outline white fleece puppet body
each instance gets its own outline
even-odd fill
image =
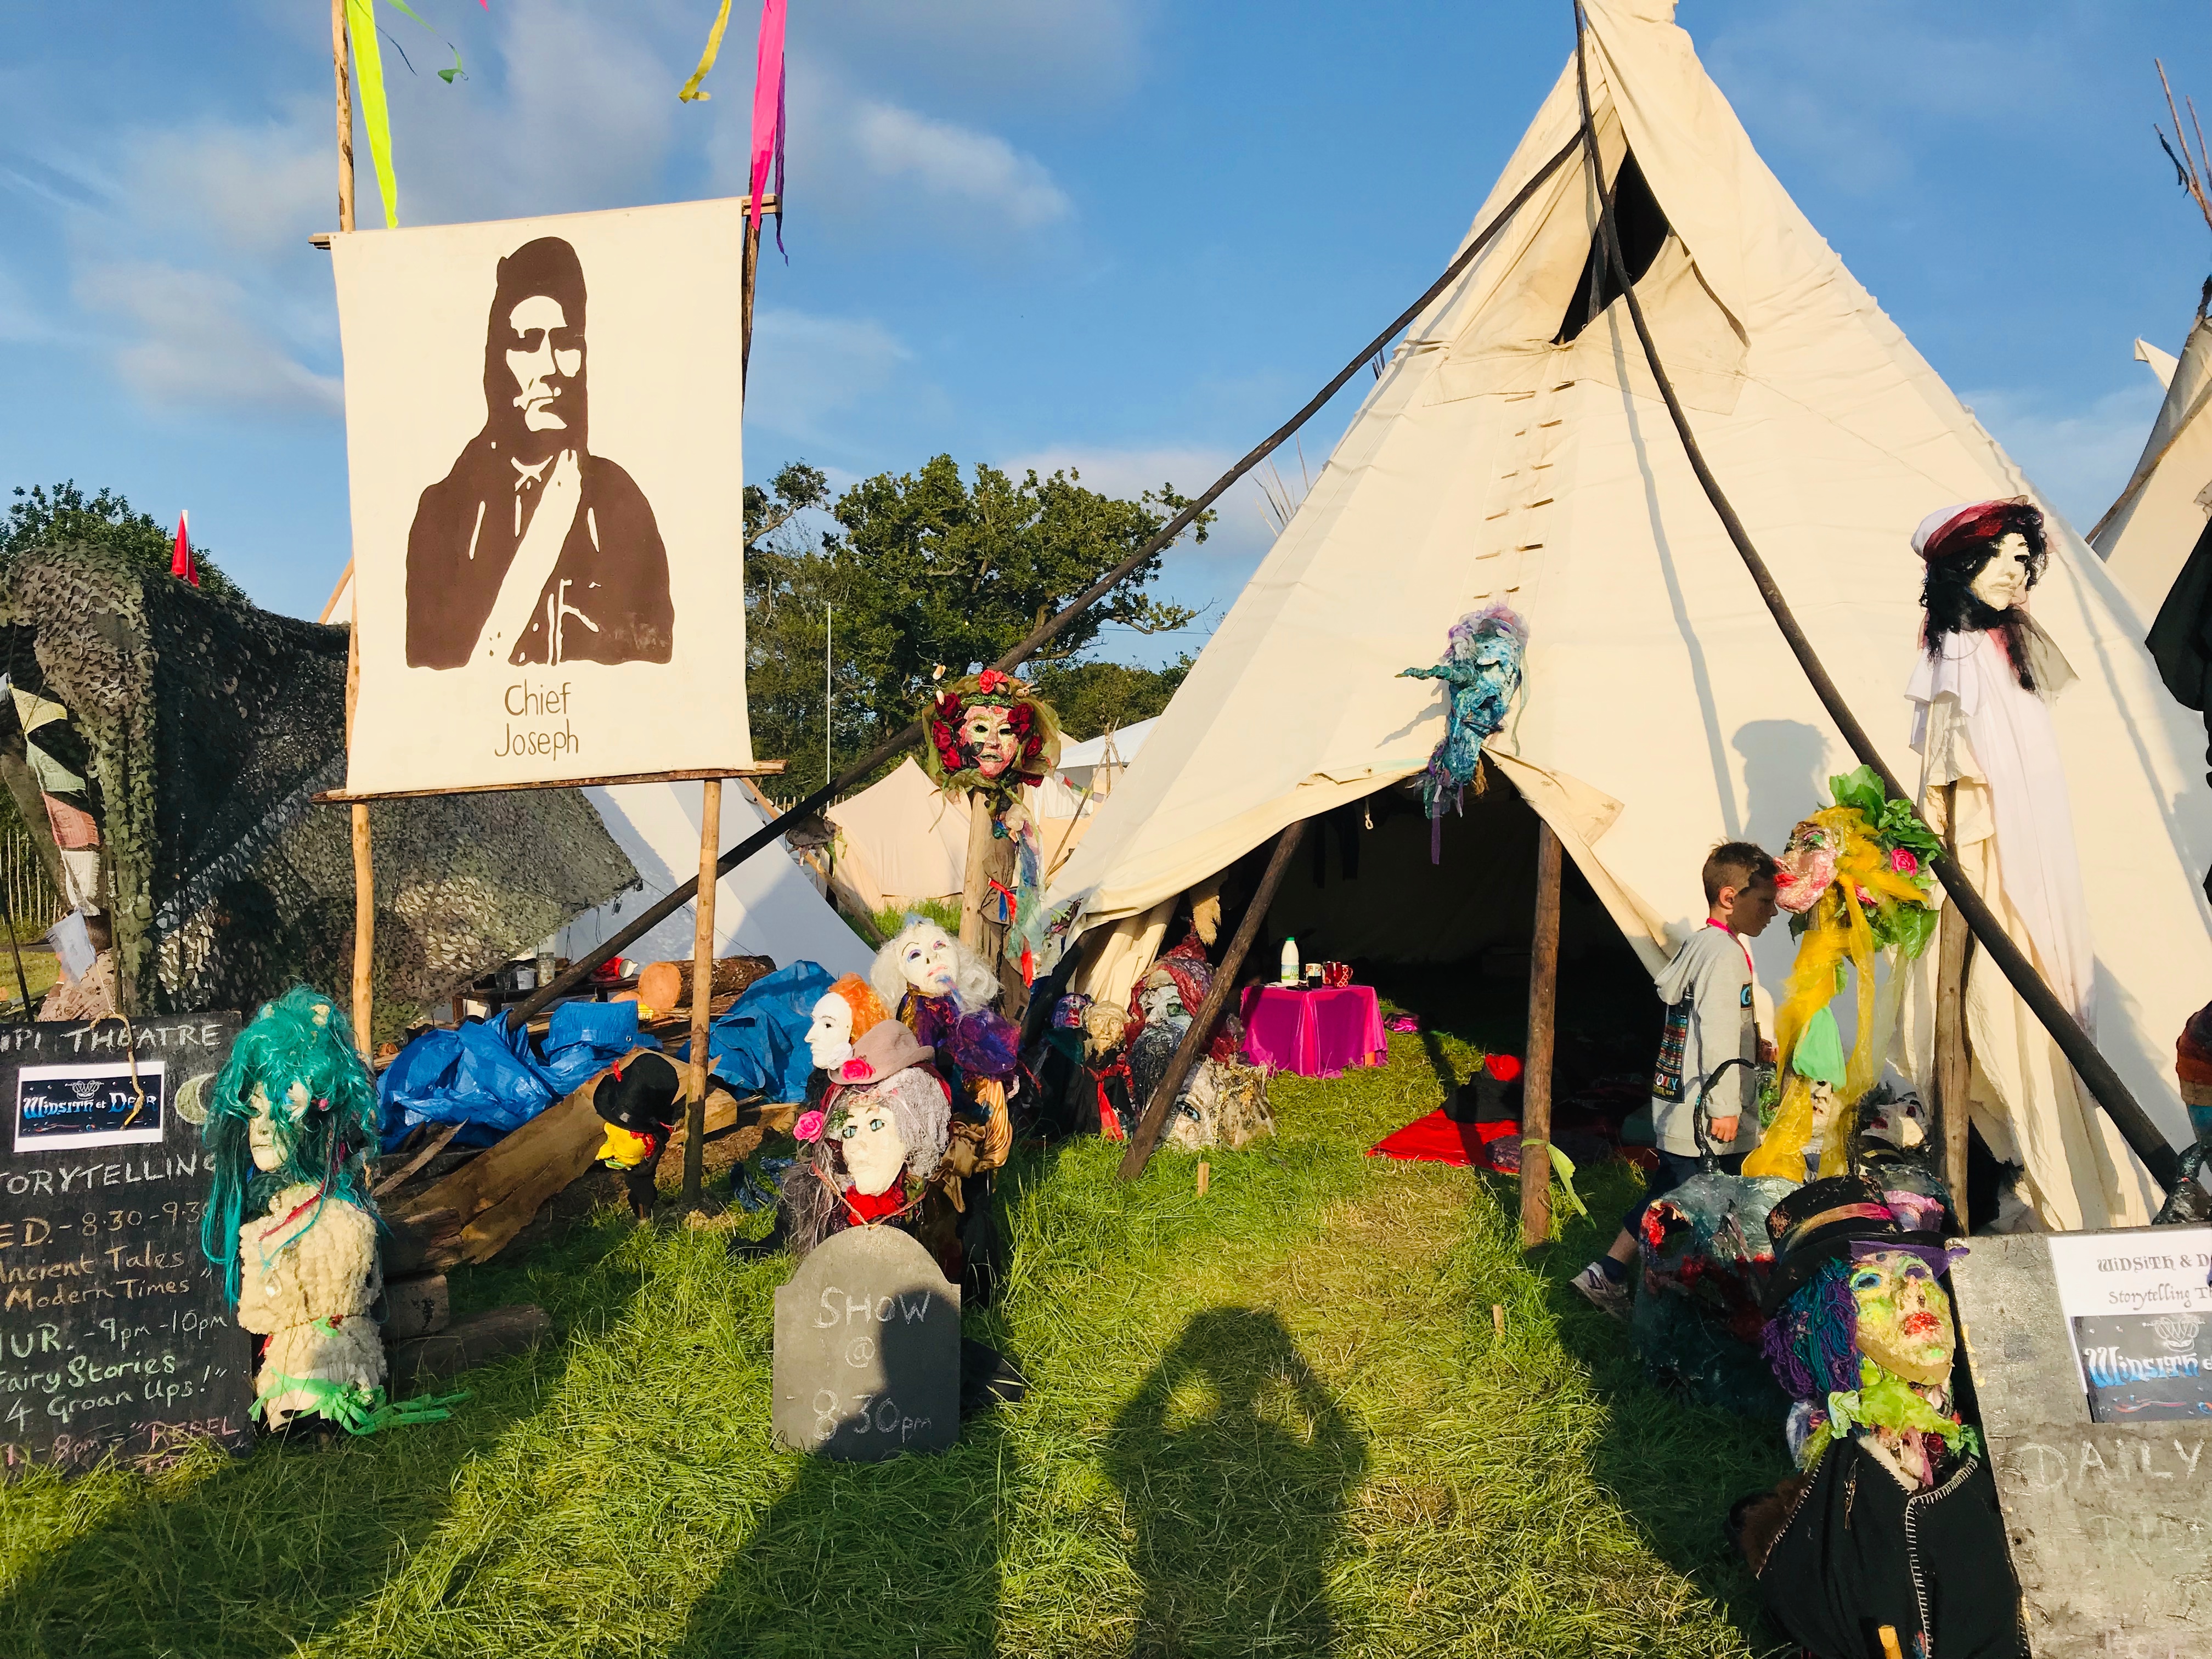
[[[381,1275],[376,1255],[374,1220],[365,1210],[332,1196],[315,1206],[316,1185],[304,1182],[281,1191],[265,1213],[240,1227],[241,1279],[237,1315],[241,1328],[268,1337],[256,1384],[269,1427],[280,1428],[291,1415],[314,1411],[318,1401],[310,1391],[283,1385],[281,1377],[380,1389],[386,1382],[386,1367],[380,1333],[368,1312],[381,1291]],[[295,1221],[283,1221],[304,1204],[307,1207]]]

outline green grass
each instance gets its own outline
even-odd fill
[[[916,914],[933,921],[957,935],[961,923],[961,906],[957,898],[950,900],[924,899],[907,907],[892,907],[876,912],[872,919],[879,933],[887,939],[894,936],[904,927],[908,914]]]
[[[822,1464],[769,1448],[771,1296],[787,1264],[730,1265],[714,1235],[631,1230],[610,1216],[549,1255],[458,1282],[467,1306],[532,1297],[554,1313],[557,1343],[465,1378],[474,1395],[453,1421],[318,1451],[266,1449],[241,1462],[204,1453],[161,1474],[32,1475],[0,1496],[0,1652],[11,1656],[837,1655],[1745,1655],[1761,1649],[1749,1581],[1726,1557],[1717,1522],[1729,1500],[1781,1472],[1771,1432],[1674,1402],[1643,1385],[1620,1328],[1578,1302],[1564,1281],[1607,1238],[1635,1180],[1624,1167],[1592,1172],[1585,1186],[1596,1215],[1524,1263],[1510,1184],[1466,1171],[1364,1158],[1363,1147],[1441,1099],[1440,1069],[1465,1066],[1474,1051],[1454,1033],[1394,1037],[1390,1066],[1331,1083],[1278,1082],[1279,1136],[1240,1153],[1212,1152],[1210,1191],[1196,1194],[1194,1156],[1164,1152],[1134,1188],[1115,1182],[1118,1149],[1091,1141],[1020,1154],[999,1188],[1016,1259],[1000,1302],[968,1326],[1018,1359],[1033,1383],[1026,1401],[967,1425],[950,1454],[870,1466]]]

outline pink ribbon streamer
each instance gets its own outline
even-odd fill
[[[759,39],[751,137],[750,227],[757,231],[761,222],[763,199],[773,166],[775,190],[781,202],[784,179],[786,0],[764,0]],[[782,252],[780,208],[776,228],[777,246]]]

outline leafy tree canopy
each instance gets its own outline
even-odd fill
[[[150,572],[167,576],[173,550],[173,532],[158,524],[149,514],[134,513],[125,496],[105,488],[88,499],[72,479],[52,486],[15,487],[4,526],[0,527],[0,575],[4,575],[21,556],[34,548],[76,541],[113,549]],[[244,592],[211,562],[206,551],[195,542],[191,548],[204,591],[244,600]]]
[[[1169,484],[1127,501],[1085,489],[1074,470],[1020,477],[978,464],[968,479],[949,455],[939,455],[913,474],[878,474],[834,497],[821,470],[795,461],[745,495],[748,703],[757,753],[788,759],[794,784],[823,776],[825,668],[836,702],[827,763],[833,770],[853,760],[921,711],[932,684],[990,664],[1151,538],[1187,502]],[[1066,686],[1081,715],[1069,727],[1076,734],[1156,713],[1178,679],[1116,665],[1075,663],[1110,623],[1149,634],[1185,628],[1197,613],[1146,594],[1160,568],[1157,554],[1033,659],[1025,673]],[[1193,526],[1202,542],[1212,514]]]

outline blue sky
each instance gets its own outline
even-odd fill
[[[843,480],[950,453],[1012,466],[1076,465],[1096,487],[1201,486],[1298,404],[1440,270],[1566,56],[1568,3],[1347,7],[1284,0],[792,0],[788,263],[763,270],[745,443],[753,477],[802,456]],[[65,477],[118,487],[165,521],[188,506],[196,532],[262,604],[314,615],[347,557],[347,509],[337,340],[328,260],[306,240],[336,221],[327,11],[320,0],[215,0],[191,8],[0,1],[0,488]],[[1784,185],[1912,339],[2062,507],[2086,527],[2124,480],[2159,399],[2132,338],[2178,348],[2212,259],[2212,238],[2154,146],[2157,53],[2180,85],[2212,96],[2212,18],[2201,5],[1684,0],[1678,16]],[[469,67],[450,88],[432,72],[451,60],[433,37],[382,7],[416,76],[388,47],[402,223],[505,217],[741,192],[756,8],[738,0],[711,103],[677,103],[714,9],[713,0],[417,0]],[[1208,546],[1173,554],[1167,592],[1218,608],[1247,575],[1269,537],[1257,496],[1240,491]],[[1306,430],[1305,459],[1316,471],[1352,410],[1358,383]],[[1108,637],[1109,653],[1148,658],[1200,639]],[[363,146],[362,223],[378,222]]]

